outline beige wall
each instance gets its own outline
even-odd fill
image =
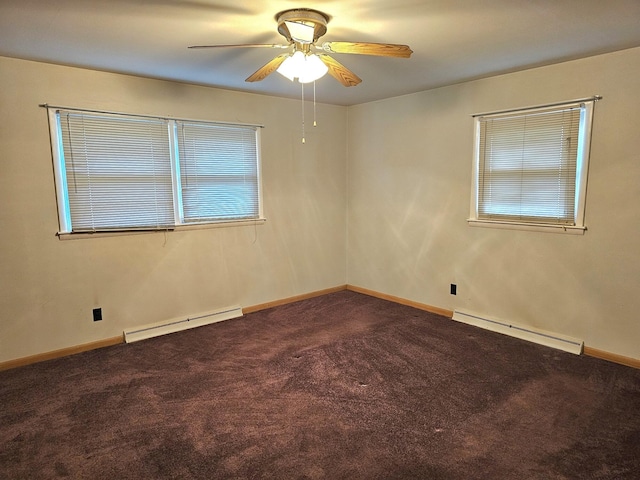
[[[349,108],[348,223],[348,283],[451,310],[458,308],[583,339],[587,346],[640,359],[640,81],[640,48],[624,51],[476,81]],[[471,114],[587,97],[596,94],[604,96],[595,109],[586,211],[587,233],[583,236],[471,227],[465,222],[469,215],[473,130]],[[449,295],[449,283],[457,283],[458,296]]]
[[[0,107],[4,120],[0,133],[0,219],[5,229],[0,242],[0,362],[117,336],[125,328],[234,305],[249,306],[347,283],[451,310],[460,308],[584,339],[588,346],[640,359],[640,219],[640,105],[637,79],[640,72],[640,48],[610,54],[476,81],[354,107],[319,106],[319,128],[308,132],[306,146],[300,143],[300,105],[297,101],[31,62],[0,57]],[[234,227],[63,241],[56,239],[57,218],[46,112],[37,105],[44,102],[69,106],[203,119],[265,124],[262,140],[265,224],[254,227]],[[468,227],[474,113],[578,98],[598,94],[605,98],[596,105],[586,214],[587,234],[581,236]],[[92,322],[91,309],[103,307],[104,321]],[[449,283],[458,284],[458,296],[449,295]]]
[[[0,57],[0,108],[3,120],[0,130],[0,221],[4,229],[0,244],[0,362],[119,336],[125,328],[205,312],[232,305],[249,306],[344,284],[346,276],[346,107],[318,105],[318,127],[307,134],[306,145],[301,145],[301,102],[297,101],[38,63]],[[59,241],[55,236],[58,226],[46,110],[37,105],[43,103],[135,113],[262,124],[262,167],[266,224],[258,226],[232,227]],[[92,322],[92,308],[102,306],[104,321]]]

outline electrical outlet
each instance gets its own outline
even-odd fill
[[[450,287],[450,294],[453,295],[457,295],[457,285],[455,284],[451,284]]]
[[[102,319],[102,309],[100,308],[94,308],[93,311],[93,321],[101,321]]]

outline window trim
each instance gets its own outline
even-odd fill
[[[59,231],[55,234],[61,239],[72,238],[86,238],[100,236],[115,236],[132,234],[187,230],[247,225],[258,225],[266,222],[263,211],[262,163],[261,152],[261,130],[265,125],[248,123],[226,122],[176,117],[126,113],[46,104],[41,104],[47,111],[51,143],[59,227]],[[128,227],[87,231],[73,231],[69,206],[68,187],[65,167],[62,160],[62,133],[58,123],[58,115],[60,111],[72,111],[81,113],[115,115],[136,118],[145,118],[165,121],[167,125],[167,134],[170,153],[174,215],[174,224],[166,228],[146,227]],[[256,136],[257,216],[252,218],[227,219],[185,222],[183,216],[178,145],[175,133],[179,122],[186,122],[225,126],[233,126],[253,128]]]
[[[467,220],[469,226],[535,231],[564,233],[581,235],[588,229],[584,222],[585,214],[586,196],[594,104],[603,97],[598,95],[588,98],[528,107],[476,114],[472,115],[474,122],[474,138],[472,172],[472,184],[470,202],[470,216]],[[578,159],[576,170],[576,184],[574,212],[574,225],[561,225],[545,223],[537,223],[513,220],[487,219],[479,218],[479,184],[481,120],[492,117],[496,118],[521,114],[525,114],[571,107],[581,107],[579,132]]]

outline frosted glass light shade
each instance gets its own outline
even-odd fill
[[[296,77],[300,83],[307,83],[312,82],[322,77],[328,72],[328,68],[320,59],[317,55],[313,54],[306,55],[300,51],[296,51],[293,55],[285,59],[283,63],[278,67],[277,71],[290,80],[294,81]]]
[[[322,77],[328,72],[328,68],[317,55],[313,54],[305,56],[305,64],[304,69],[302,73],[298,78],[300,83],[307,83],[312,82]]]
[[[303,70],[305,61],[303,52],[297,51],[293,55],[286,58],[281,65],[277,68],[277,72],[281,74],[287,78],[292,81],[299,76],[299,72]]]

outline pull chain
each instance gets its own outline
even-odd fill
[[[314,80],[313,85],[313,126],[315,127],[317,126],[316,117],[316,83]]]
[[[304,83],[301,83],[301,89],[302,109],[302,142],[304,145],[305,141],[305,122],[304,101]]]

